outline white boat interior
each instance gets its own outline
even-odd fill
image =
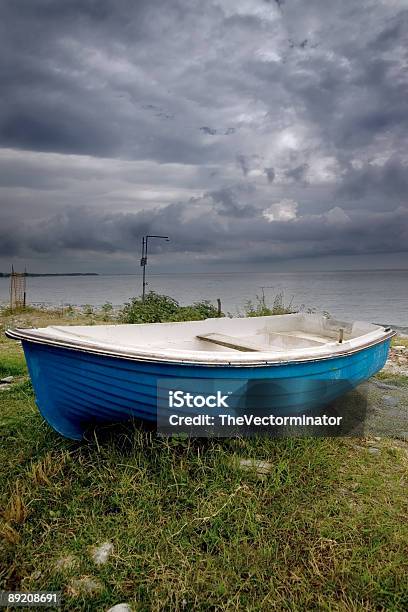
[[[394,334],[391,330],[378,325],[357,321],[350,323],[315,314],[295,314],[260,317],[234,318],[215,318],[198,321],[170,323],[81,326],[51,326],[46,328],[9,330],[9,335],[15,338],[85,351],[145,360],[226,365],[252,365],[324,358],[350,353],[380,342]]]

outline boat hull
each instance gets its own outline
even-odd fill
[[[48,423],[58,432],[67,438],[81,440],[88,429],[99,424],[118,422],[134,418],[155,423],[158,415],[157,396],[158,385],[163,379],[226,380],[245,380],[252,389],[258,389],[248,400],[252,412],[256,413],[256,393],[265,394],[271,395],[272,405],[276,413],[288,411],[292,414],[313,410],[328,404],[373,375],[383,367],[387,358],[390,342],[388,338],[376,344],[348,354],[329,358],[264,365],[250,366],[202,365],[180,363],[145,361],[93,353],[23,340],[23,347],[39,410]]]

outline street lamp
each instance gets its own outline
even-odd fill
[[[142,300],[144,303],[145,299],[146,277],[146,269],[148,249],[148,239],[151,238],[166,239],[164,240],[169,241],[169,236],[153,235],[147,235],[142,237],[142,255],[141,259],[140,264],[143,268],[143,281]]]

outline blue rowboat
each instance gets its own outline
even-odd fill
[[[45,328],[7,330],[6,335],[22,343],[39,410],[48,423],[63,436],[79,440],[89,428],[102,423],[120,422],[132,418],[155,422],[164,409],[158,400],[158,389],[166,381],[190,381],[199,389],[202,381],[211,381],[215,390],[218,383],[228,381],[237,390],[245,380],[246,405],[256,412],[258,403],[267,400],[276,413],[298,414],[326,405],[378,372],[385,364],[393,331],[389,328],[362,322],[349,323],[314,314],[294,314],[266,317],[208,319],[203,321],[148,324],[85,326],[53,326]]]

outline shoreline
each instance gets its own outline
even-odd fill
[[[104,303],[98,304],[82,303],[84,304],[64,303],[36,302],[30,302],[27,307],[27,311],[28,313],[30,308],[47,313],[61,312],[62,315],[68,312],[79,315],[84,314],[84,309],[91,310],[97,315],[101,315],[105,312],[103,308],[104,304],[109,304],[112,306],[111,315],[117,315],[122,308],[124,304],[114,304],[108,301]],[[371,321],[372,324],[387,327],[391,327],[401,337],[408,338],[408,324],[406,325],[393,324],[391,321],[387,323],[375,321]],[[0,314],[9,308],[9,303],[7,302],[0,301]],[[18,311],[16,314],[17,317],[22,312]],[[239,316],[237,313],[232,316]],[[211,303],[216,301],[209,300]],[[317,314],[320,311],[316,310]],[[351,322],[352,319],[348,318]]]

